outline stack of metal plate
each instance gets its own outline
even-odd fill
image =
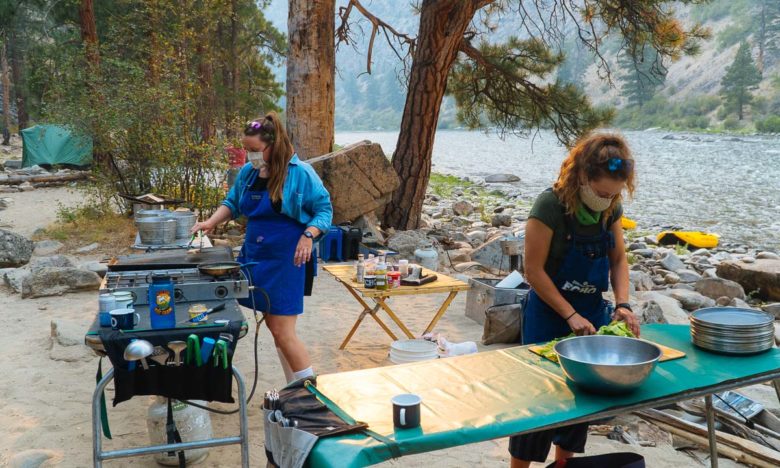
[[[713,307],[699,310],[691,314],[691,334],[694,345],[707,350],[729,354],[752,354],[766,351],[774,346],[774,316],[759,310],[729,307]]]

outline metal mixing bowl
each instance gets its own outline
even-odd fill
[[[651,343],[632,338],[604,335],[592,335],[571,338],[558,342],[554,347],[565,375],[574,383],[592,392],[611,394],[630,392],[640,386],[651,374],[662,354],[661,349]]]

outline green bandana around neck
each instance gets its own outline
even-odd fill
[[[602,212],[593,212],[586,207],[581,202],[575,212],[576,218],[580,224],[585,226],[594,225],[600,221]]]

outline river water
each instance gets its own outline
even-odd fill
[[[701,230],[721,234],[721,243],[743,243],[751,246],[780,250],[780,138],[775,137],[671,134],[663,131],[623,131],[636,159],[638,184],[633,200],[626,202],[625,209],[627,215],[639,223],[639,229],[655,232],[662,227],[674,227],[689,230]],[[498,136],[479,132],[439,130],[437,134],[433,152],[433,171],[463,177],[481,177],[496,173],[513,173],[522,180],[511,189],[530,200],[554,182],[566,151],[550,132],[541,132],[534,138],[508,137],[502,140]],[[370,140],[380,143],[385,153],[391,154],[396,146],[397,132],[336,132],[336,143],[342,146],[362,140]],[[664,139],[667,134],[676,139]]]

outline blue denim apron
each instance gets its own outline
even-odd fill
[[[247,267],[253,285],[267,293],[271,302],[270,312],[265,297],[260,291],[250,291],[250,297],[237,301],[243,306],[252,308],[252,295],[257,310],[277,315],[295,315],[303,313],[303,301],[305,277],[305,268],[295,266],[293,262],[296,247],[306,226],[287,216],[276,212],[273,208],[268,190],[256,191],[245,189],[240,198],[239,211],[248,218],[245,241],[238,261],[242,263],[257,262],[257,264]],[[252,186],[258,177],[256,170],[248,182],[248,188]]]
[[[602,293],[608,290],[609,282],[609,265],[608,250],[614,247],[614,235],[600,223],[601,229],[599,235],[589,236],[581,236],[576,233],[573,220],[567,216],[568,240],[570,240],[563,262],[552,280],[560,293],[580,315],[590,321],[596,329],[610,322],[610,304],[602,298]],[[572,331],[567,322],[554,310],[543,301],[533,289],[529,293],[524,307],[522,340],[523,344],[539,343],[569,335]]]

